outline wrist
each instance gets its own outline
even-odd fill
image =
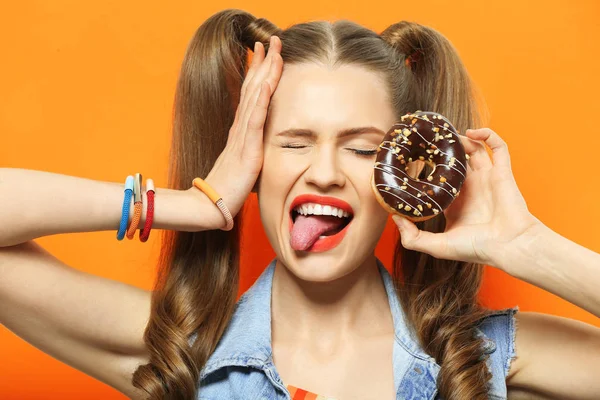
[[[195,227],[194,231],[211,230],[216,230],[225,227],[226,221],[223,215],[219,209],[204,192],[193,186],[186,190],[187,194],[191,200],[192,217],[193,224]]]
[[[526,267],[535,265],[537,255],[541,246],[546,242],[553,231],[536,218],[535,221],[530,225],[519,235],[503,245],[497,247],[493,253],[491,266],[492,265],[519,279],[524,279],[526,272]]]

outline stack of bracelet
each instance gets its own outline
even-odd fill
[[[135,232],[138,227],[143,211],[142,182],[142,175],[136,172],[135,177],[130,175],[127,178],[125,184],[125,194],[122,209],[122,214],[117,236],[117,240],[123,240],[125,235],[130,239],[134,238]],[[193,180],[192,185],[207,195],[212,202],[216,205],[223,215],[225,220],[225,227],[220,229],[227,231],[232,229],[234,224],[232,215],[224,203],[222,199],[210,185],[201,178],[198,177]],[[147,241],[152,227],[154,211],[154,202],[155,190],[152,178],[146,180],[147,213],[144,226],[140,231],[139,238],[142,243]],[[131,222],[128,227],[132,193],[134,198],[134,210]]]
[[[133,239],[141,218],[143,209],[142,184],[142,175],[136,172],[135,177],[130,175],[127,178],[125,184],[125,195],[122,208],[122,215],[117,236],[117,240],[122,240],[126,234],[128,239]],[[146,179],[146,195],[148,203],[147,209],[147,213],[144,226],[140,231],[139,238],[142,243],[147,241],[152,227],[154,210],[154,196],[155,192],[153,179]],[[128,227],[132,193],[134,198],[134,210],[132,220]]]

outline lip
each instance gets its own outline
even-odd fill
[[[310,202],[323,205],[327,205],[339,208],[348,213],[354,216],[354,212],[350,204],[338,198],[327,196],[322,196],[310,194],[304,194],[296,197],[292,202],[289,211],[289,233],[291,234],[293,226],[293,221],[291,215],[294,208],[301,204]],[[334,235],[328,236],[318,240],[309,248],[304,251],[311,252],[320,252],[327,251],[337,246],[343,239],[347,233],[352,221],[339,232]]]

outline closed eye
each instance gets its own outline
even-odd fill
[[[353,151],[355,154],[365,156],[370,156],[375,155],[377,150],[376,149],[372,150],[364,150],[354,149],[348,148],[347,150]]]
[[[347,148],[345,149],[351,151],[354,153],[358,155],[365,156],[370,156],[375,155],[377,150],[376,149],[370,150],[363,150],[357,149]],[[301,149],[307,147],[306,145],[296,144],[282,144],[281,146],[282,148]]]

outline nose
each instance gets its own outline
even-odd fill
[[[327,189],[333,186],[343,187],[346,179],[337,159],[335,148],[330,148],[322,147],[314,151],[310,166],[305,173],[305,182],[315,185],[322,189]]]

